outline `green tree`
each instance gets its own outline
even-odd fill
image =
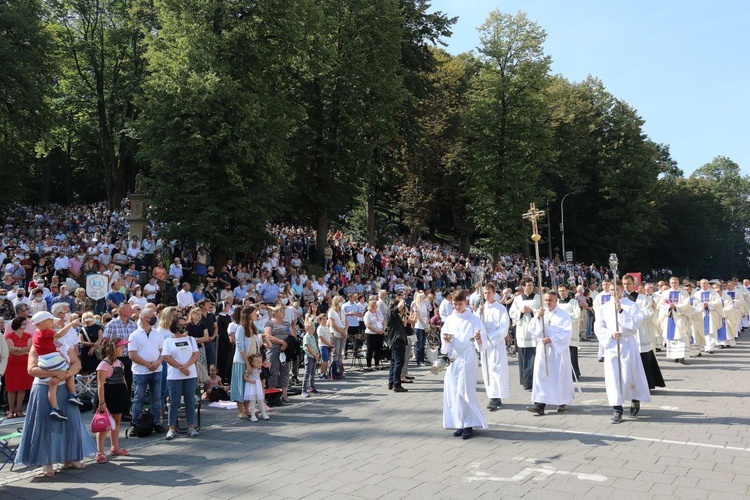
[[[302,27],[311,14],[308,1],[275,1],[244,5],[224,0],[207,3],[200,0],[158,0],[156,4],[162,29],[149,42],[147,58],[151,72],[145,84],[144,114],[138,128],[142,141],[141,158],[152,166],[147,185],[153,218],[164,224],[168,235],[208,245],[216,256],[260,246],[266,237],[265,225],[279,214],[282,193],[289,187],[291,138],[294,128],[301,118],[301,108],[293,101],[297,70],[308,51]]]
[[[65,62],[60,84],[65,89],[58,99],[58,111],[60,118],[58,130],[49,137],[49,148],[58,147],[67,152],[71,135],[84,136],[75,132],[76,125],[94,131],[107,197],[111,205],[117,206],[133,184],[137,167],[134,160],[139,145],[134,130],[140,111],[135,103],[145,76],[144,35],[155,29],[152,9],[147,0],[59,0],[51,2],[57,37],[62,48]],[[70,160],[66,155],[63,165],[67,165]]]
[[[42,20],[44,13],[41,2],[34,0],[0,1],[0,60],[2,64],[0,71],[0,164],[0,176],[3,182],[3,196],[0,204],[7,204],[23,195],[23,187],[27,172],[35,157],[34,144],[49,126],[48,104],[45,99],[53,80],[56,62],[48,55],[53,51],[54,43],[51,32]]]
[[[400,64],[403,22],[397,0],[356,0],[349,2],[322,0],[316,3],[315,15],[307,17],[306,35],[312,42],[312,47],[299,73],[300,80],[299,97],[305,112],[304,119],[293,142],[298,146],[295,164],[295,181],[305,189],[295,192],[294,206],[309,214],[318,232],[318,249],[325,244],[329,218],[348,211],[383,161],[382,149],[394,136],[394,111],[404,97]]]
[[[470,208],[471,220],[476,226],[482,239],[481,244],[493,252],[516,250],[522,242],[528,242],[528,229],[520,216],[528,209],[529,203],[548,194],[539,188],[538,181],[543,170],[550,164],[551,158],[546,91],[549,84],[550,57],[544,54],[543,44],[547,34],[539,25],[529,20],[524,13],[512,15],[495,10],[479,29],[480,36],[479,58],[482,66],[472,84],[466,144],[470,157],[465,177],[467,192],[471,201]]]
[[[750,271],[749,261],[750,257],[747,236],[750,225],[750,176],[742,176],[740,166],[727,157],[717,156],[709,163],[699,168],[691,175],[690,180],[702,184],[711,192],[720,209],[713,211],[713,223],[716,227],[716,236],[711,242],[715,247],[707,271],[723,277],[729,277],[738,274],[744,274]]]

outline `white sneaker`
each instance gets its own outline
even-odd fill
[[[166,436],[166,440],[173,440],[176,436],[177,434],[175,429],[170,428],[167,433]]]
[[[253,413],[251,416],[250,420],[253,422],[258,422],[258,420],[255,414]]]
[[[264,420],[269,420],[270,418],[264,411],[261,415],[261,419]]]
[[[311,396],[310,395],[308,392],[302,392],[301,395],[303,398],[307,398]]]
[[[187,431],[187,434],[191,437],[196,437],[199,435],[198,431],[194,428],[193,427],[189,427]]]

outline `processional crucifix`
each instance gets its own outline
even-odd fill
[[[525,219],[530,219],[532,226],[532,233],[531,238],[535,245],[535,249],[537,264],[537,268],[538,288],[540,296],[540,303],[543,310],[544,306],[542,292],[542,277],[539,247],[538,242],[540,241],[541,237],[538,231],[538,226],[537,222],[539,217],[543,216],[545,212],[537,209],[535,203],[531,203],[529,211],[521,216]],[[545,345],[544,350],[545,371],[547,376],[549,376],[549,371],[547,350]],[[546,331],[544,323],[544,319],[542,319],[542,333],[544,338],[546,338]]]

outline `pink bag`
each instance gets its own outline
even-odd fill
[[[96,412],[91,422],[91,431],[94,433],[104,432],[112,430],[115,428],[115,422],[113,418],[107,409]]]

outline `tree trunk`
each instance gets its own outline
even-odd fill
[[[419,235],[418,231],[414,228],[410,228],[409,242],[410,246],[415,246],[417,242],[417,239]]]
[[[322,265],[324,262],[324,250],[327,244],[328,216],[326,211],[320,210],[317,215],[317,234],[316,243],[317,247],[316,258],[317,263]]]
[[[470,238],[468,233],[462,232],[460,235],[460,250],[463,255],[468,256],[470,249],[471,241],[470,243]]]
[[[373,186],[369,191],[366,198],[367,224],[367,243],[372,246],[375,245],[376,236],[375,223],[375,214],[376,194],[375,189]]]

